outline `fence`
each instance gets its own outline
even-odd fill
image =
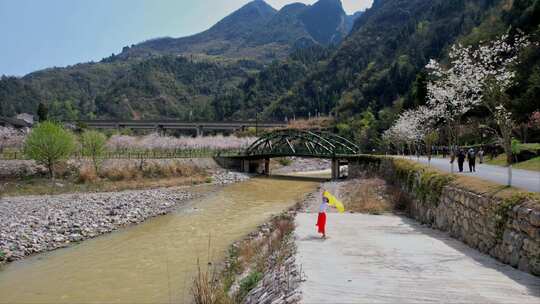
[[[229,156],[241,154],[244,151],[240,149],[176,149],[174,150],[162,150],[140,151],[125,150],[123,151],[110,151],[105,153],[100,157],[103,159],[164,159],[197,158],[207,158],[219,156]],[[28,158],[21,151],[11,151],[9,152],[0,153],[0,160],[27,160]],[[71,158],[76,159],[81,159],[89,157],[78,152],[73,154]]]

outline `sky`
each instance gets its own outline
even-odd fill
[[[0,75],[21,76],[34,71],[50,67],[61,67],[82,62],[97,61],[121,51],[122,47],[158,37],[181,37],[197,33],[207,29],[224,17],[251,0],[0,0]],[[363,10],[371,6],[372,0],[342,0],[345,10],[350,14],[359,10]],[[278,9],[287,4],[297,2],[312,4],[317,0],[266,0],[269,4]]]

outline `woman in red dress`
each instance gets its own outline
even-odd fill
[[[322,238],[325,239],[326,237],[326,223],[327,217],[326,213],[329,206],[329,202],[328,198],[323,195],[322,202],[319,208],[319,211],[318,218],[316,226],[318,227],[318,233],[322,234]]]

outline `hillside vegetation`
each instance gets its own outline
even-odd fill
[[[260,118],[278,120],[330,115],[336,118],[335,129],[343,135],[354,138],[367,149],[377,148],[380,132],[389,128],[399,112],[425,103],[428,77],[424,67],[431,58],[444,63],[450,46],[457,42],[474,45],[506,33],[523,32],[538,42],[540,14],[540,0],[375,0],[372,8],[361,14],[346,16],[339,0],[322,0],[313,5],[291,4],[277,12],[261,0],[256,0],[227,17],[207,31],[190,37],[156,39],[125,48],[121,54],[107,58],[99,63],[91,63],[36,72],[22,78],[4,77],[0,81],[0,115],[11,115],[21,112],[36,112],[38,102],[47,103],[53,116],[59,119],[88,118],[172,118],[186,120],[214,119],[219,120],[253,119]],[[531,47],[523,53],[521,63],[517,68],[517,84],[510,91],[513,112],[517,122],[525,125],[530,114],[540,108],[540,49]]]

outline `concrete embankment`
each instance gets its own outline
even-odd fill
[[[297,250],[296,262],[304,275],[298,291],[302,294],[301,303],[317,304],[326,303],[478,303],[538,303],[540,296],[540,278],[508,266],[472,248],[443,232],[427,227],[406,216],[389,213],[381,215],[351,213],[341,214],[328,212],[327,239],[320,239],[315,227],[321,195],[316,195],[296,217],[295,241]],[[365,184],[369,177],[344,182],[328,183],[322,185],[347,203],[351,183]]]
[[[453,237],[480,251],[516,268],[540,276],[540,201],[531,193],[526,193],[511,189],[500,189],[504,187],[494,187],[492,191],[488,186],[482,186],[483,191],[473,189],[472,184],[481,182],[474,180],[458,181],[456,177],[406,160],[371,156],[364,156],[357,159],[348,169],[353,176],[362,176],[367,172],[377,174],[399,187],[408,199],[406,205],[410,216],[422,223],[449,233]]]

